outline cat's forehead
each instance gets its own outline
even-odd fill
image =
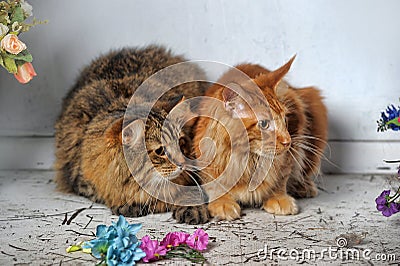
[[[271,120],[275,117],[284,115],[286,112],[286,107],[279,101],[277,97],[273,92],[263,91],[259,90],[258,93],[247,92],[248,94],[244,97],[242,97],[243,101],[246,102],[247,107],[250,108],[252,113],[254,113],[258,120],[267,119]]]

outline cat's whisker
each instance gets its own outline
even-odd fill
[[[318,141],[324,144],[326,147],[329,154],[329,157],[331,157],[332,151],[330,144],[328,143],[329,142],[318,137],[307,135],[294,135],[293,134],[292,139],[301,139],[303,140],[304,138]]]
[[[140,213],[143,213],[146,207],[149,211],[150,210],[153,203],[153,197],[148,196],[146,201],[145,201],[143,205],[140,205]],[[162,179],[163,178],[152,178],[151,181],[150,186],[148,190],[148,191],[153,192],[153,188],[156,189],[156,187],[158,184]]]
[[[205,196],[200,184],[197,182],[196,178],[194,178],[190,172],[186,171],[186,174],[195,182],[196,186],[198,189],[202,198],[203,198],[204,200]]]
[[[315,169],[312,171],[313,175],[319,175],[320,173],[320,168],[318,164],[312,160],[311,160],[306,156],[295,149],[291,149],[291,151],[295,152],[306,164],[310,169]],[[305,174],[305,170],[304,167],[300,166],[301,171],[304,175]],[[318,172],[315,172],[316,171]]]
[[[293,154],[290,148],[288,151],[291,156],[297,164],[301,170],[302,168],[303,170],[303,165],[299,162]]]
[[[301,143],[301,141],[297,140],[295,141],[297,142],[293,142],[293,145],[306,150],[321,158],[322,160],[326,161],[332,165],[336,167],[339,167],[328,158],[326,156],[320,149],[313,148],[309,146],[310,144],[306,142],[307,143]]]
[[[172,202],[176,202],[175,201],[173,197],[169,188],[168,189],[169,198],[170,200],[168,201]],[[166,189],[167,190],[166,188],[169,183],[166,179],[164,185],[163,191],[164,189],[164,194]]]

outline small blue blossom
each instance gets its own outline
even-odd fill
[[[391,129],[395,131],[399,131],[400,129],[400,106],[397,108],[393,105],[387,107],[386,112],[381,112],[381,118],[378,122],[377,120],[378,126],[378,131],[384,131],[388,129]]]
[[[138,242],[126,248],[119,248],[115,245],[111,246],[108,250],[106,260],[108,265],[119,265],[126,266],[135,265],[135,262],[140,260],[141,259],[146,256],[146,253],[145,253],[139,248],[140,242]]]
[[[110,241],[103,239],[96,239],[93,241],[91,241],[93,245],[91,249],[92,254],[95,258],[100,259],[102,259],[107,253],[109,247],[111,243]]]
[[[134,263],[147,255],[140,249],[141,242],[137,239],[136,235],[143,225],[139,224],[129,224],[124,216],[119,216],[117,223],[113,222],[111,226],[107,227],[106,225],[98,225],[96,229],[96,239],[86,242],[81,246],[84,248],[90,248],[91,252],[94,257],[105,261],[109,265],[136,265]]]

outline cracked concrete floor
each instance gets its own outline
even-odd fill
[[[321,177],[319,181],[320,193],[316,198],[299,200],[300,214],[293,216],[275,216],[260,210],[245,209],[242,219],[232,222],[210,222],[202,226],[210,236],[209,248],[204,254],[210,265],[247,264],[290,265],[297,263],[316,265],[326,264],[335,265],[341,264],[356,265],[396,265],[400,263],[399,215],[388,218],[383,217],[375,208],[374,199],[383,190],[395,185],[389,177],[365,175],[337,175]],[[52,181],[53,172],[45,171],[0,171],[0,265],[94,265],[95,262],[90,255],[81,253],[67,254],[64,248],[79,241],[91,239],[97,225],[101,223],[109,224],[116,219],[104,205],[93,204],[85,198],[73,195],[66,195],[55,191],[55,185]],[[127,219],[131,222],[140,222],[144,225],[137,237],[147,234],[159,239],[169,231],[183,231],[192,232],[199,226],[176,224],[169,213],[137,218]],[[343,234],[348,241],[349,247],[338,248],[336,243],[337,237]],[[183,260],[165,260],[157,263],[170,264],[189,264]],[[76,217],[71,219],[72,215],[77,213]]]

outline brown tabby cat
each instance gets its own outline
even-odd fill
[[[158,71],[168,66],[185,61],[183,57],[173,55],[162,47],[150,46],[142,49],[124,49],[99,57],[83,70],[75,85],[64,100],[61,114],[55,126],[56,148],[56,159],[55,168],[57,172],[56,179],[59,189],[85,196],[95,201],[104,203],[116,214],[135,217],[169,210],[173,206],[157,199],[142,189],[137,180],[144,184],[152,184],[159,193],[168,194],[162,189],[166,178],[178,184],[185,185],[193,185],[193,175],[184,170],[185,157],[178,150],[167,157],[163,143],[174,143],[178,141],[181,148],[187,152],[189,141],[192,136],[191,128],[186,127],[181,133],[174,122],[166,125],[166,134],[161,134],[161,127],[168,113],[183,96],[190,98],[204,93],[204,85],[197,82],[185,83],[170,90],[161,97],[151,111],[146,121],[146,102],[155,92],[151,90],[137,99],[136,109],[127,112],[124,121],[124,115],[130,99],[136,90],[145,80]],[[191,208],[190,213],[182,212],[174,217],[180,222],[195,223],[205,223],[208,219],[208,213],[205,207]],[[193,76],[204,75],[199,68],[194,65],[183,73],[176,73],[168,78],[173,80],[183,74],[189,79]],[[130,159],[132,172],[130,172],[124,156],[123,148]],[[161,175],[153,175],[150,170],[154,167]],[[178,191],[168,191],[169,195],[179,195]],[[174,197],[173,202],[180,201]],[[150,161],[146,160],[149,155]]]
[[[234,71],[228,71],[220,80],[220,84],[229,84],[238,88],[239,94],[232,89],[218,84],[212,86],[207,90],[206,95],[220,100],[220,102],[211,101],[206,99],[202,102],[201,114],[215,114],[214,118],[203,117],[199,119],[195,130],[194,149],[197,158],[203,156],[210,163],[200,172],[203,184],[218,180],[217,185],[206,187],[206,192],[213,201],[209,203],[208,208],[211,216],[224,220],[233,220],[241,217],[241,206],[260,206],[267,212],[279,215],[297,214],[299,210],[293,197],[313,197],[317,195],[317,189],[310,175],[318,171],[321,157],[326,144],[327,134],[327,112],[318,90],[314,88],[294,89],[285,82],[281,80],[288,71],[294,59],[293,57],[287,64],[272,72],[258,65],[248,64],[240,65],[236,67],[249,76],[253,81],[238,78]],[[259,186],[253,191],[248,190],[252,175],[256,169],[257,162],[269,156],[274,158],[271,167],[262,178]],[[215,144],[214,154],[210,154],[209,150],[201,141],[205,138],[211,138]],[[260,88],[264,97],[256,96],[252,81]],[[242,176],[234,184],[229,178],[242,171]],[[245,95],[252,100],[250,104],[238,95]],[[248,159],[244,157],[246,147],[250,147]],[[230,167],[226,167],[231,157],[233,161]],[[243,125],[245,129],[245,135],[239,130]],[[269,105],[270,113],[264,111]],[[216,179],[223,174],[224,178]],[[229,125],[229,129],[224,128]],[[248,142],[249,146],[244,145]]]

